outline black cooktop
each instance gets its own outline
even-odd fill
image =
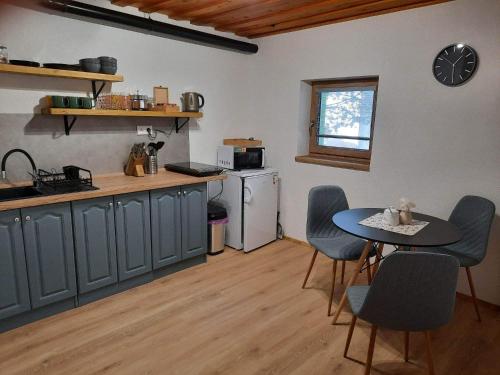
[[[182,162],[180,163],[176,163],[166,164],[165,167],[168,170],[189,175],[199,177],[213,176],[222,173],[224,169],[220,167],[201,163],[191,162]]]

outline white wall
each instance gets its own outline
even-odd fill
[[[190,154],[193,161],[216,162],[216,146],[221,144],[223,135],[236,136],[235,124],[243,126],[248,118],[248,103],[251,95],[245,88],[249,77],[248,72],[254,56],[149,35],[113,27],[104,26],[31,9],[33,2],[10,1],[8,5],[0,2],[0,45],[8,46],[9,58],[34,60],[42,63],[51,62],[76,63],[83,57],[113,56],[118,59],[119,73],[123,74],[126,81],[112,85],[113,92],[134,92],[139,89],[141,93],[152,95],[153,86],[163,85],[169,87],[170,101],[180,104],[179,95],[185,91],[196,91],[202,93],[206,100],[203,119],[190,121]],[[51,148],[51,155],[63,155],[67,158],[76,158],[87,150],[94,152],[98,149],[106,152],[99,158],[90,159],[88,167],[99,172],[119,171],[127,156],[129,148],[123,144],[149,140],[134,135],[136,125],[158,125],[159,121],[144,119],[110,119],[94,118],[78,120],[70,137],[60,136],[63,131],[62,119],[56,123],[53,119],[44,118],[52,126],[37,126],[37,131],[34,135],[21,124],[16,135],[4,125],[0,130],[0,154],[11,148],[14,141],[18,146],[25,146],[42,160],[47,148]],[[82,81],[10,75],[2,74],[0,78],[0,114],[31,114],[39,109],[40,97],[60,94],[79,95],[90,89],[90,82]],[[197,29],[237,39],[234,35],[215,32],[212,28],[195,27],[189,24],[170,20],[165,16],[153,15],[153,19]],[[88,0],[87,2],[142,16],[135,8],[111,6],[109,1]],[[116,153],[120,154],[113,163],[106,163],[106,154],[115,157]],[[117,144],[116,138],[129,135]],[[174,120],[165,120],[165,124],[172,124]],[[44,167],[50,167],[47,159]],[[27,7],[17,5],[27,3]],[[166,140],[160,135],[159,140]]]
[[[352,207],[383,207],[396,204],[402,195],[416,201],[418,211],[446,218],[460,197],[466,194],[476,194],[492,199],[500,213],[500,26],[500,2],[493,0],[468,1],[460,0],[439,5],[259,39],[260,50],[255,67],[255,90],[258,133],[268,147],[270,164],[280,170],[283,184],[281,201],[282,223],[287,235],[304,240],[308,190],[313,186],[321,184],[337,184],[344,188]],[[309,87],[300,80],[375,75],[380,77],[371,169],[369,173],[329,167],[296,163],[293,157],[304,152],[309,112]],[[433,60],[440,49],[454,42],[464,42],[475,48],[481,58],[478,71],[471,81],[461,87],[449,88],[435,81],[431,69]],[[500,221],[497,216],[486,260],[472,271],[480,298],[500,304]],[[462,274],[459,290],[469,293]]]
[[[224,137],[256,136],[263,139],[267,147],[270,164],[280,170],[283,184],[281,201],[282,223],[288,236],[305,239],[306,198],[310,187],[321,184],[338,184],[345,189],[352,207],[395,205],[402,195],[415,199],[419,211],[446,218],[459,198],[466,194],[477,194],[489,198],[500,208],[500,81],[498,65],[500,58],[500,2],[493,0],[459,0],[443,4],[260,39],[258,55],[244,55],[60,17],[8,5],[0,4],[0,43],[8,46],[11,57],[47,61],[75,62],[79,57],[109,55],[119,58],[119,72],[125,75],[126,82],[112,86],[115,92],[149,88],[159,84],[168,85],[172,99],[177,99],[184,90],[195,90],[204,94],[207,101],[204,118],[189,130],[191,160],[215,163],[215,149]],[[308,87],[300,81],[307,79],[345,77],[378,74],[380,78],[371,172],[363,172],[295,163],[294,156],[303,153],[308,114]],[[32,114],[41,96],[59,92],[73,93],[83,87],[66,81],[13,79],[2,76],[0,80],[0,113]],[[435,56],[445,45],[458,41],[468,43],[476,49],[481,60],[475,78],[462,87],[449,88],[435,82],[430,67]],[[87,141],[89,147],[96,143],[107,152],[113,147],[116,133],[98,119],[89,131],[81,127],[70,137],[57,138],[50,134],[40,138],[39,153],[43,153],[49,137],[53,154],[80,150]],[[480,298],[500,304],[500,221],[497,215],[486,260],[473,270]],[[0,154],[6,147],[8,134],[0,127]],[[459,289],[468,292],[462,276]],[[132,8],[114,8],[137,14]],[[19,141],[24,142],[23,134],[17,134]],[[93,1],[101,6],[109,2]],[[133,128],[125,128],[133,137]],[[34,140],[37,134],[25,134]],[[156,15],[157,20],[168,20]]]

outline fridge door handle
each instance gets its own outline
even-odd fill
[[[243,199],[244,203],[248,204],[251,203],[252,197],[252,190],[247,186],[245,186],[244,189],[244,195]]]

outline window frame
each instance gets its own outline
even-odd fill
[[[365,163],[370,160],[373,146],[374,125],[375,121],[377,98],[379,77],[365,77],[345,79],[340,79],[313,81],[311,83],[311,103],[310,114],[309,137],[309,152],[310,156],[327,157],[335,157],[360,159]],[[320,119],[319,117],[321,109],[319,104],[321,92],[326,91],[329,89],[355,88],[360,87],[366,88],[369,87],[374,87],[374,92],[372,112],[370,131],[369,146],[368,150],[363,150],[331,146],[321,146],[317,144]],[[340,138],[350,138],[348,137],[337,137]]]

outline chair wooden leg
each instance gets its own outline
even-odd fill
[[[330,296],[328,310],[328,316],[332,315],[331,314],[331,309],[333,300],[335,283],[337,266],[337,260],[333,260],[332,279],[332,283]]]
[[[429,331],[425,331],[424,333],[425,335],[426,347],[427,359],[428,365],[428,369],[429,375],[435,375],[433,361],[432,357],[431,344],[430,337],[430,333]]]
[[[347,284],[343,294],[340,300],[335,313],[331,325],[335,325],[343,309],[347,302],[347,289],[355,283],[357,279],[359,273],[368,255],[373,244],[373,241],[367,241],[362,253],[356,265],[352,275]]]
[[[384,244],[383,243],[379,243],[376,250],[376,261],[374,266],[373,273],[372,277],[374,278],[375,277],[377,272],[380,265],[380,262],[382,258],[382,253],[384,246]]]
[[[366,364],[365,369],[365,375],[369,375],[370,373],[373,355],[374,349],[377,330],[377,326],[373,325],[372,325],[371,329],[369,345]]]
[[[477,300],[474,285],[472,280],[472,276],[469,267],[466,267],[466,271],[470,288],[472,298],[475,309],[477,316],[478,321],[481,322],[481,318],[480,314]]]
[[[313,266],[317,255],[318,254],[318,250],[315,250],[313,254],[313,256],[310,265],[303,283],[302,288],[304,289],[308,279]]]
[[[342,261],[341,276],[341,284],[344,284],[344,277],[345,271],[346,261],[344,260]]]
[[[371,264],[369,256],[367,259],[367,272],[368,284],[370,285],[372,281]]]
[[[349,329],[347,338],[344,353],[344,357],[347,358],[347,355],[351,340],[355,326],[357,318],[357,316],[353,315]]]
[[[404,334],[404,358],[405,362],[408,362],[409,358],[409,331],[405,331]]]

